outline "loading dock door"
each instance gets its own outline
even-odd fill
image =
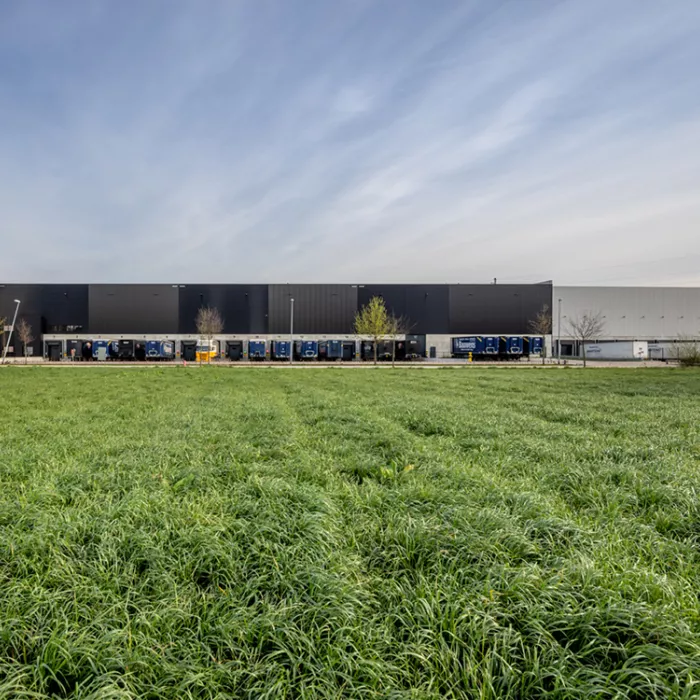
[[[47,348],[48,352],[48,359],[51,361],[60,361],[61,357],[61,347],[59,342],[54,343],[49,343]]]
[[[243,345],[242,341],[227,341],[227,358],[231,361],[238,361],[242,359],[243,351]]]
[[[182,341],[182,359],[189,362],[194,362],[196,359],[196,341]]]

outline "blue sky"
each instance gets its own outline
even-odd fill
[[[562,284],[700,284],[700,3],[696,0],[450,2],[342,0],[90,2],[0,2],[0,281],[160,282],[466,282],[554,280]]]

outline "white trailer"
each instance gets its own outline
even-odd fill
[[[586,343],[586,354],[587,358],[593,360],[597,359],[604,360],[645,360],[649,358],[649,349],[647,341],[606,341],[595,343]]]

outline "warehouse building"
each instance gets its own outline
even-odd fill
[[[411,335],[419,337],[428,354],[443,358],[451,354],[451,338],[473,334],[494,335],[531,335],[531,323],[546,305],[552,318],[552,334],[545,342],[555,354],[560,342],[562,355],[575,355],[581,350],[571,336],[568,321],[585,312],[600,313],[605,323],[600,341],[646,341],[651,352],[657,347],[668,355],[668,348],[681,336],[700,336],[700,288],[562,287],[548,282],[537,284],[87,284],[0,284],[0,315],[10,324],[19,300],[18,318],[23,318],[32,326],[34,338],[29,354],[46,354],[48,345],[59,343],[64,355],[69,340],[130,338],[140,340],[170,339],[179,345],[197,339],[195,320],[199,307],[216,307],[225,321],[223,331],[218,338],[222,344],[229,340],[288,338],[292,322],[295,338],[352,339],[354,315],[374,296],[381,296],[392,313],[408,320]],[[20,355],[24,349],[15,335],[7,352]]]
[[[563,357],[580,355],[580,345],[571,338],[570,321],[586,313],[600,314],[603,326],[599,344],[609,352],[611,359],[619,355],[609,343],[624,343],[629,346],[635,341],[640,342],[649,359],[668,359],[674,357],[674,347],[681,338],[700,338],[700,288],[644,287],[602,287],[554,286],[552,303],[553,341],[556,350],[557,340],[561,337],[561,352]]]

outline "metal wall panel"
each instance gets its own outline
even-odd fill
[[[379,296],[384,300],[389,312],[396,316],[402,316],[408,320],[411,333],[417,334],[436,333],[449,333],[449,316],[448,311],[449,285],[431,285],[371,284],[360,286],[358,292],[358,304],[360,309],[366,305],[372,297]]]
[[[681,336],[700,336],[700,288],[638,287],[557,287],[553,287],[553,335],[557,337],[558,299],[562,300],[561,308],[562,324],[561,337],[566,338],[571,336],[570,320],[587,312],[600,313],[604,324],[602,338],[641,340],[674,340]]]
[[[178,326],[178,287],[171,285],[123,284],[89,284],[88,299],[90,333],[95,335],[112,334],[126,335],[131,334],[176,334]]]
[[[269,289],[268,285],[247,285],[245,290],[248,319],[247,334],[264,334],[268,333],[269,321],[268,315],[269,311]],[[228,331],[234,333],[239,331],[235,330]]]
[[[178,314],[178,332],[182,334],[196,334],[196,318],[199,308],[207,306],[218,309],[226,323],[225,302],[225,285],[204,285],[189,284],[179,287]]]
[[[388,311],[395,316],[407,316],[406,295],[406,285],[390,284],[369,284],[358,286],[358,308],[360,309],[368,304],[373,297],[379,297],[383,299]]]
[[[405,314],[408,320],[411,334],[449,334],[449,285],[407,285],[406,290],[406,310]]]
[[[290,332],[290,299],[294,297],[294,332],[298,334],[316,334],[330,336],[334,334],[348,334],[353,332],[353,324],[358,302],[358,288],[352,285],[310,284],[269,285],[269,334],[285,334]]]
[[[548,284],[534,285],[499,284],[495,285],[450,285],[449,294],[449,332],[453,334],[526,334],[530,332],[529,324],[545,305],[549,306],[551,314],[552,287]]]
[[[268,290],[267,285],[235,285],[213,284],[211,285],[184,285],[179,287],[179,332],[183,334],[196,334],[196,317],[200,307],[209,306],[218,309],[224,320],[224,334],[263,334],[267,332],[267,322]]]
[[[195,319],[199,306],[210,305],[219,309],[224,319],[224,332],[230,334],[283,334],[289,332],[289,298],[295,297],[295,333],[324,336],[352,334],[354,315],[374,295],[384,297],[390,312],[408,318],[413,334],[522,333],[530,331],[528,324],[545,304],[552,306],[552,285],[197,285],[0,285],[0,314],[11,315],[14,309],[13,298],[20,298],[22,315],[31,316],[37,333],[48,332],[48,326],[81,325],[91,334],[196,334]],[[672,315],[677,306],[686,317],[686,326],[667,323],[657,335],[673,335],[672,330],[695,324],[696,290],[667,290],[661,297],[659,291],[627,289],[624,305],[636,309],[650,305],[649,299],[659,299],[659,316]],[[581,292],[585,298],[603,299],[608,306],[623,293],[616,289]],[[641,294],[645,301],[634,301]],[[617,324],[615,330],[625,330]]]
[[[43,320],[43,332],[53,333],[74,332],[89,332],[89,285],[72,284],[68,285],[48,284],[42,285],[41,304]],[[67,331],[67,327],[79,327],[75,330]]]
[[[11,324],[16,306],[14,298],[21,301],[17,318],[17,324],[23,318],[31,326],[33,335],[35,339],[32,344],[34,355],[40,354],[40,338],[42,331],[42,316],[41,293],[42,285],[6,284],[8,285],[0,285],[0,317],[4,317],[7,325]],[[14,332],[10,345],[14,348],[14,354],[18,356],[22,354],[22,345]],[[4,349],[4,343],[7,339],[6,334],[0,332],[0,350]]]
[[[6,284],[8,285],[0,285],[0,316],[4,317],[8,319],[8,325],[11,321],[15,308],[14,298],[21,301],[19,315],[24,314],[41,316],[42,285]]]

